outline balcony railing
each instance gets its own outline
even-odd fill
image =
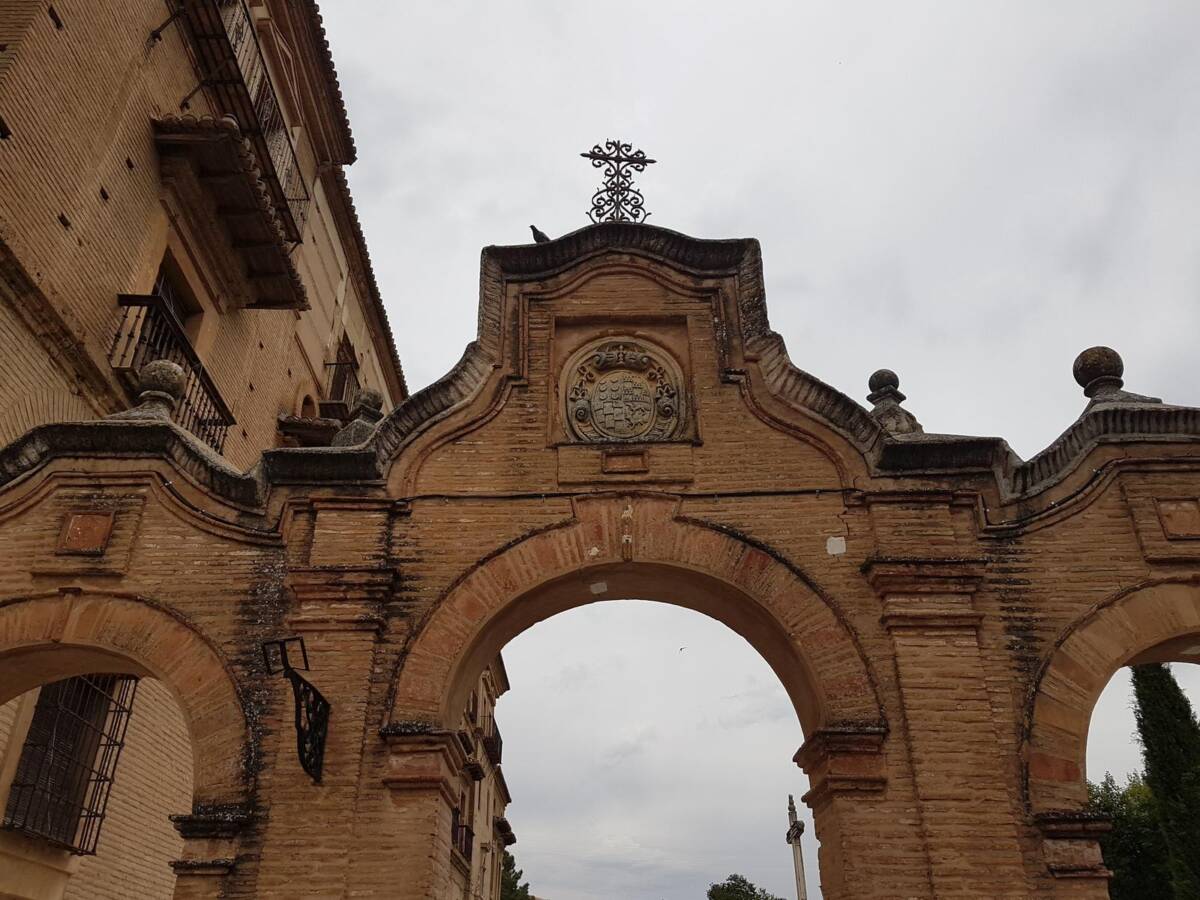
[[[109,362],[116,369],[126,374],[132,386],[141,367],[156,359],[167,359],[180,365],[186,374],[185,392],[175,414],[175,421],[218,452],[222,452],[229,427],[236,421],[193,348],[181,323],[164,298],[157,295],[119,295],[118,302],[125,310],[115,336]]]
[[[463,856],[466,860],[470,860],[472,857],[474,838],[473,830],[470,826],[462,823],[455,823],[452,828],[452,844],[455,850]]]
[[[493,715],[487,715],[482,718],[481,726],[483,743],[487,756],[493,765],[500,765],[502,756],[502,737]]]
[[[186,14],[186,24],[195,44],[203,83],[211,89],[222,114],[233,115],[245,135],[251,139],[288,238],[296,243],[301,240],[310,197],[259,42],[253,16],[244,0],[182,0]]]

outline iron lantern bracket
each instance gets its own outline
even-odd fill
[[[262,643],[263,658],[268,675],[282,674],[291,684],[294,699],[298,757],[302,767],[317,785],[321,782],[323,763],[331,706],[316,687],[300,674],[289,658],[289,646],[297,646],[300,652],[302,669],[309,672],[310,666],[303,637],[291,637]]]

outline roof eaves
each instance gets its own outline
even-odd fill
[[[398,404],[408,397],[408,388],[392,332],[389,325],[386,309],[383,303],[360,221],[343,167],[335,165],[332,170],[338,195],[355,243],[362,271],[373,309],[384,338],[389,360],[397,376],[399,396],[395,399]]]
[[[344,165],[352,164],[357,159],[357,152],[344,99],[332,53],[328,40],[319,6],[316,0],[304,0],[302,6],[308,17],[319,59],[324,70],[329,102],[338,117],[342,141],[344,145],[342,157],[338,162]]]

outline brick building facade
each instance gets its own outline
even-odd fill
[[[240,473],[167,418],[177,381],[158,371],[139,408],[122,418],[41,426],[0,452],[0,544],[25,563],[0,574],[0,698],[79,669],[152,673],[171,689],[189,725],[194,751],[192,812],[177,819],[183,838],[176,897],[363,896],[459,898],[470,869],[457,846],[482,746],[464,722],[482,674],[509,639],[548,615],[605,598],[639,597],[680,604],[722,620],[760,651],[788,691],[807,739],[794,757],[808,775],[825,897],[1106,897],[1108,880],[1095,837],[1105,825],[1087,813],[1084,752],[1090,710],[1113,671],[1136,660],[1197,658],[1200,491],[1195,448],[1200,412],[1124,391],[1117,354],[1096,348],[1076,360],[1083,412],[1049,449],[1023,462],[999,439],[923,433],[889,372],[873,375],[869,410],[793,366],[767,320],[758,244],[752,241],[702,241],[644,225],[599,224],[543,245],[487,248],[483,256],[479,334],[453,371],[382,418],[352,422],[344,446],[266,449],[256,467]],[[299,767],[287,684],[265,672],[259,644],[291,633],[305,636],[314,682],[333,706],[320,785]],[[87,550],[62,545],[78,516],[113,513]]]
[[[183,16],[152,37],[166,15],[157,4],[6,4],[0,72],[0,237],[4,246],[1,361],[0,548],[11,563],[0,570],[0,737],[31,719],[29,692],[79,677],[138,676],[162,713],[142,751],[191,747],[162,810],[119,809],[119,768],[105,828],[172,849],[172,891],[177,898],[365,896],[447,900],[491,892],[499,851],[511,838],[492,704],[505,687],[500,648],[535,622],[582,604],[629,596],[675,603],[718,618],[756,647],[784,684],[806,737],[794,758],[808,776],[826,898],[1105,898],[1108,882],[1096,838],[1105,825],[1086,811],[1085,744],[1091,709],[1112,672],[1134,661],[1200,659],[1200,412],[1124,391],[1119,356],[1097,347],[1076,360],[1082,413],[1046,451],[1022,461],[1000,439],[924,433],[888,371],[871,376],[867,409],[793,365],[768,321],[759,246],[751,240],[703,241],[644,225],[598,224],[545,244],[484,250],[478,336],[446,378],[406,398],[340,168],[353,154],[311,3],[186,2]],[[332,706],[319,782],[301,766],[290,683],[265,664],[263,643],[303,636],[315,685]],[[133,372],[164,346],[139,337],[161,309],[173,311],[175,363]],[[67,64],[101,74],[47,87],[32,73]],[[42,859],[71,871],[55,897],[102,860]],[[273,128],[261,85],[276,84],[287,128]],[[348,384],[375,390],[351,410]],[[115,698],[96,720],[107,728],[122,707]],[[239,78],[211,77],[226,56]],[[3,889],[35,897],[46,882]],[[257,51],[272,77],[256,81]],[[38,155],[59,146],[61,167]]]
[[[0,2],[0,444],[48,422],[92,419],[124,411],[138,396],[137,371],[151,359],[169,359],[183,367],[185,383],[172,417],[232,467],[247,469],[267,447],[328,444],[348,422],[363,389],[368,409],[393,407],[408,395],[343,169],[355,160],[354,145],[316,3],[239,0],[96,2]],[[0,878],[0,896],[110,898],[171,896],[183,838],[167,816],[190,809],[193,779],[189,725],[166,681],[141,678],[106,804],[93,795],[111,772],[75,770],[56,765],[68,733],[84,757],[104,761],[107,737],[79,725],[81,711],[99,712],[78,680],[69,691],[32,688],[0,706]],[[63,847],[90,844],[95,836],[82,827],[72,834],[66,812],[29,802],[50,784],[107,808],[95,855],[72,855]],[[51,721],[58,736],[49,742],[38,723]],[[489,772],[480,791],[495,791],[498,777]],[[85,678],[111,670],[103,667],[71,673]]]

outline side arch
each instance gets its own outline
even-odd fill
[[[45,682],[96,672],[124,673],[157,678],[169,689],[185,717],[193,749],[194,801],[198,806],[247,804],[254,784],[244,765],[250,744],[250,732],[243,704],[232,674],[214,646],[191,625],[151,601],[134,595],[65,589],[59,591],[0,600],[0,705]]]
[[[651,495],[610,495],[576,499],[572,520],[528,536],[488,556],[450,587],[419,626],[402,658],[393,689],[390,717],[393,728],[451,729],[479,672],[512,637],[559,612],[603,599],[636,598],[666,602],[690,608],[722,621],[754,646],[775,671],[790,696],[806,737],[823,728],[858,726],[883,727],[884,717],[874,678],[856,637],[834,603],[779,555],[740,536],[680,516],[678,499]]]
[[[1065,811],[1082,811],[1087,805],[1086,754],[1089,725],[1095,705],[1114,672],[1126,665],[1147,662],[1179,660],[1200,661],[1200,579],[1194,578],[1137,585],[1098,604],[1065,629],[1038,675],[1027,702],[1022,753],[1026,799],[1030,812],[1036,816]]]

